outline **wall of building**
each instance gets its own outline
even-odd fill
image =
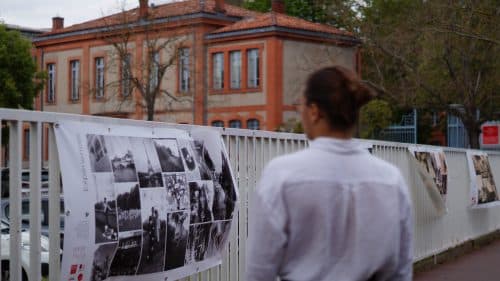
[[[47,65],[54,62],[56,70],[55,81],[56,85],[55,90],[55,103],[44,103],[44,110],[48,111],[79,114],[82,112],[82,92],[80,89],[80,100],[76,102],[70,101],[70,78],[70,60],[78,60],[83,61],[83,53],[81,49],[72,49],[74,50],[69,50],[45,53],[44,58],[45,70]],[[44,92],[44,100],[47,100],[47,89]]]
[[[249,119],[255,119],[259,120],[261,129],[265,128],[266,111],[265,106],[267,102],[266,89],[269,82],[267,67],[268,58],[267,45],[267,40],[245,40],[211,44],[209,46],[206,53],[207,59],[206,72],[207,98],[207,121],[210,126],[212,121],[224,121],[226,126],[229,126],[228,122],[231,120],[240,120],[243,128],[246,128],[246,121]],[[258,89],[229,89],[228,83],[226,89],[217,91],[211,86],[213,77],[212,71],[213,67],[212,62],[212,54],[216,52],[225,52],[224,71],[228,76],[230,72],[229,65],[229,59],[228,52],[232,51],[250,49],[257,48],[260,50],[259,64],[260,76],[260,81]],[[242,53],[242,80],[246,79],[247,70],[243,52]],[[226,78],[226,83],[230,82]]]
[[[323,67],[334,65],[340,65],[356,71],[356,47],[342,47],[323,44],[291,40],[284,40],[283,45],[283,101],[284,105],[292,105],[297,104],[303,92],[306,81],[309,74]]]

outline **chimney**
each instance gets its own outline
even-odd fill
[[[54,31],[59,30],[64,28],[64,18],[57,16],[52,18],[52,31]]]
[[[276,13],[280,13],[284,14],[285,12],[285,5],[284,0],[272,0],[272,11]]]
[[[139,9],[139,15],[140,19],[144,19],[147,18],[148,12],[148,0],[139,0],[140,4]]]
[[[215,8],[214,8],[216,12],[224,13],[225,11],[225,9],[224,4],[225,6],[224,0],[215,0]]]

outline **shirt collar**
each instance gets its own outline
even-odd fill
[[[367,152],[361,145],[360,141],[353,139],[341,139],[329,137],[319,137],[309,142],[310,148],[342,154],[347,154]]]

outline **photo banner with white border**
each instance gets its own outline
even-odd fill
[[[108,125],[90,122],[64,121],[55,125],[55,133],[60,162],[65,206],[64,245],[60,280],[98,281],[105,280],[177,280],[221,264],[223,251],[228,243],[233,218],[237,211],[238,191],[224,143],[219,132],[212,129],[192,129],[189,133],[182,130],[166,128],[122,125]]]
[[[408,149],[412,157],[410,158],[413,165],[416,168],[432,202],[438,213],[438,214],[442,215],[447,212],[446,203],[446,199],[448,192],[448,167],[444,151],[440,148],[417,146],[409,146]]]
[[[470,190],[471,208],[485,208],[500,205],[498,192],[490,165],[488,155],[487,153],[479,151],[467,151],[467,160],[469,169],[470,181]]]

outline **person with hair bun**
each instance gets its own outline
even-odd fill
[[[413,219],[409,191],[400,171],[394,166],[372,155],[357,141],[353,139],[358,121],[360,108],[373,98],[373,92],[351,71],[338,65],[318,70],[308,78],[301,108],[302,123],[310,144],[308,149],[273,159],[265,168],[251,203],[246,268],[247,281],[274,281],[277,277],[290,281],[316,281],[411,280],[413,255],[412,245]]]

